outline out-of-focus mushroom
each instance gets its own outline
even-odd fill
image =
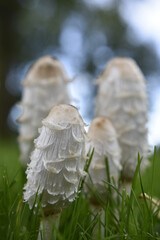
[[[49,56],[46,56],[41,58],[37,61],[33,65],[29,70],[24,81],[22,82],[23,88],[23,94],[21,104],[23,108],[23,114],[18,120],[21,124],[20,126],[19,143],[21,155],[20,160],[25,167],[29,160],[30,154],[33,149],[33,141],[38,135],[38,129],[41,125],[41,121],[47,116],[51,108],[55,105],[62,103],[69,104],[69,99],[67,91],[67,85],[68,79],[63,67],[59,60],[56,59]]]
[[[87,138],[88,136],[86,147],[86,153],[91,152],[94,148],[93,156],[88,171],[89,175],[87,175],[86,180],[85,191],[90,197],[90,206],[94,214],[100,214],[101,220],[104,223],[104,214],[105,212],[101,206],[99,202],[98,196],[101,196],[103,200],[109,199],[107,193],[107,185],[104,181],[108,182],[109,178],[112,184],[117,184],[119,178],[121,167],[120,161],[121,155],[121,151],[117,139],[117,135],[115,130],[110,120],[106,117],[98,117],[93,120],[89,128]],[[98,226],[95,226],[93,233],[95,237],[98,231]],[[107,176],[108,173],[105,159],[108,159],[108,163],[109,171],[110,176]],[[93,191],[94,193],[98,192],[97,197],[94,196]],[[105,234],[102,228],[102,236]],[[114,194],[114,192],[111,193]]]
[[[104,117],[96,117],[91,123],[88,133],[88,143],[86,149],[87,153],[90,149],[94,149],[94,153],[91,162],[89,169],[89,173],[90,177],[91,177],[92,183],[90,182],[90,178],[88,177],[86,178],[86,182],[91,188],[93,183],[96,188],[97,188],[98,192],[102,194],[102,195],[106,195],[106,188],[104,182],[104,181],[108,181],[105,159],[106,158],[108,158],[108,163],[110,175],[111,178],[114,178],[115,182],[118,181],[119,176],[121,168],[120,160],[121,156],[121,151],[118,143],[117,138],[116,132],[111,122],[108,118]]]
[[[44,214],[55,216],[68,206],[68,204],[74,201],[78,193],[78,187],[81,179],[85,174],[84,170],[85,160],[85,138],[86,134],[84,128],[84,123],[76,108],[70,105],[61,105],[63,104],[53,107],[49,114],[42,122],[43,126],[40,130],[40,135],[35,141],[35,148],[31,156],[31,161],[26,172],[27,174],[27,182],[24,188],[24,200],[28,202],[31,209],[37,195],[38,200],[41,194],[42,194],[41,204],[44,209]],[[45,225],[47,240],[52,232],[47,218]]]
[[[147,101],[146,84],[145,79],[141,71],[137,65],[135,61],[129,58],[115,58],[110,61],[102,74],[97,80],[98,86],[99,84],[98,95],[96,101],[96,107],[97,105],[96,113],[97,115],[108,116],[111,120],[116,130],[118,136],[118,140],[122,151],[121,159],[121,163],[123,166],[123,178],[127,181],[132,180],[137,163],[138,151],[144,158],[141,165],[141,169],[143,170],[147,164],[146,158],[148,149],[148,145],[147,136],[148,133],[146,125],[147,123]]]

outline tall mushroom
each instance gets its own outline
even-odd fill
[[[56,59],[49,56],[46,56],[39,59],[35,62],[26,75],[26,79],[22,82],[23,88],[23,94],[21,104],[23,108],[23,112],[22,116],[18,119],[21,124],[20,126],[19,143],[21,155],[20,159],[24,166],[29,160],[30,153],[33,149],[33,141],[38,135],[38,129],[41,125],[41,121],[47,116],[51,108],[55,105],[61,103],[69,103],[69,98],[67,92],[67,82],[68,78],[61,63]]]
[[[31,161],[26,172],[27,174],[27,182],[24,188],[24,198],[29,204],[30,208],[32,207],[37,194],[37,199],[42,193],[42,199],[41,203],[44,210],[44,214],[54,217],[58,213],[65,208],[77,197],[80,179],[84,176],[85,152],[85,136],[84,123],[76,108],[70,105],[58,105],[53,107],[49,114],[42,122],[43,126],[40,130],[40,135],[35,141],[35,148],[31,156]],[[46,217],[45,233],[47,237],[44,239],[49,239],[52,230],[49,226]]]
[[[107,177],[107,173],[105,160],[106,156],[108,159],[108,163],[110,175],[111,179],[112,177],[117,181],[118,181],[119,175],[121,168],[120,160],[121,156],[121,152],[117,139],[117,135],[115,130],[111,122],[108,118],[104,117],[98,117],[92,120],[88,133],[88,136],[87,153],[89,149],[94,149],[94,153],[91,162],[89,169],[89,174],[92,180],[92,182],[97,189],[102,195],[106,195],[106,189],[104,185],[104,181],[108,181]],[[91,185],[89,177],[88,176],[86,180],[87,184]]]
[[[99,85],[98,94],[96,101],[97,108],[96,113],[97,115],[108,116],[111,120],[116,130],[118,136],[118,140],[122,151],[121,159],[121,163],[123,166],[123,178],[128,181],[132,180],[137,163],[137,159],[138,151],[145,159],[147,153],[148,147],[147,134],[148,132],[146,127],[147,119],[147,101],[146,84],[145,79],[141,71],[137,65],[135,61],[129,58],[119,58],[117,57],[110,61],[102,74],[97,81],[98,85]],[[146,161],[142,161],[141,169],[145,169]]]

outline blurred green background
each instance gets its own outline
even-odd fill
[[[94,115],[94,99],[96,92],[96,88],[93,84],[93,80],[101,73],[108,60],[115,56],[128,56],[135,59],[145,75],[147,79],[149,98],[149,120],[150,144],[158,144],[160,141],[160,129],[157,129],[158,123],[160,106],[155,104],[158,102],[160,90],[159,70],[160,56],[160,41],[157,30],[160,24],[160,20],[157,13],[158,6],[158,0],[129,1],[125,0],[34,0],[0,0],[0,7],[0,98],[0,138],[8,138],[16,134],[18,125],[15,120],[20,113],[20,109],[14,104],[20,100],[22,91],[20,83],[24,78],[28,68],[36,59],[44,55],[49,54],[58,57],[62,62],[70,78],[77,77],[70,87],[70,92],[72,96],[78,99],[80,112],[88,124]]]

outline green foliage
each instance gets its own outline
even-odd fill
[[[109,178],[104,182],[106,189],[106,194],[102,195],[93,186],[92,191],[95,205],[91,204],[89,196],[84,194],[81,192],[76,200],[65,210],[60,215],[59,225],[53,223],[53,235],[52,239],[62,240],[103,239],[156,239],[160,239],[160,229],[159,204],[155,205],[152,200],[154,198],[160,198],[159,180],[160,158],[160,151],[155,149],[153,156],[150,157],[150,164],[143,175],[141,177],[140,170],[141,156],[138,155],[138,162],[134,177],[132,184],[132,189],[129,196],[124,188],[122,191],[121,181],[119,181],[118,186],[110,177],[108,164],[106,158],[106,170]],[[37,239],[39,230],[40,218],[40,212],[43,220],[45,218],[39,202],[38,207],[33,206],[33,207],[30,211],[28,204],[23,202],[23,186],[25,182],[25,174],[18,160],[18,152],[16,143],[12,142],[1,142],[0,147],[0,239],[11,240],[28,239],[32,240]],[[91,159],[91,156],[85,169],[88,170]],[[142,199],[139,198],[140,193],[142,193]],[[151,197],[148,199],[145,193],[146,193]]]

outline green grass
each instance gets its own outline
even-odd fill
[[[107,199],[104,195],[103,197],[94,187],[92,190],[93,198],[99,203],[100,207],[91,206],[89,196],[80,193],[78,198],[65,210],[61,214],[59,224],[53,224],[53,235],[52,239],[63,240],[80,240],[95,239],[99,240],[104,239],[149,239],[160,239],[160,218],[158,217],[159,207],[155,207],[150,200],[146,199],[144,192],[152,197],[160,199],[160,151],[158,148],[150,159],[150,165],[146,170],[142,176],[141,175],[139,170],[140,166],[140,155],[138,158],[138,163],[133,182],[131,194],[127,195],[125,190],[121,191],[112,182],[110,178],[105,182]],[[20,239],[27,240],[37,239],[39,229],[40,220],[39,211],[43,216],[43,211],[41,208],[40,203],[38,208],[29,209],[28,204],[23,202],[23,188],[25,181],[25,173],[18,160],[19,156],[18,147],[16,143],[12,141],[5,142],[0,140],[0,240],[12,240],[10,239],[18,240]],[[143,194],[143,198],[139,199],[140,192]],[[109,172],[108,166],[105,170]]]

